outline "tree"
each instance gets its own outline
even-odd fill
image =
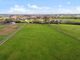
[[[43,20],[44,18],[44,23],[49,23],[49,17],[44,17]]]
[[[4,23],[8,23],[13,22],[13,19],[7,18],[4,20]]]

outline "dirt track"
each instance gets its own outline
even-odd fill
[[[16,30],[18,27],[17,25],[10,25],[12,24],[9,25],[4,28],[0,30],[0,35],[7,35]]]

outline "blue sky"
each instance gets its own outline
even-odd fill
[[[69,14],[67,13],[74,14],[80,14],[80,0],[0,0],[0,13],[3,14]]]

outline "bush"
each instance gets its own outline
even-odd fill
[[[76,25],[80,25],[80,22],[74,22],[70,21],[66,21],[62,24],[71,24]]]
[[[17,23],[21,23],[21,21],[17,20],[19,21],[14,21]]]

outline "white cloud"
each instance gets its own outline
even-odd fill
[[[32,5],[28,4],[28,7],[26,7],[22,5],[15,5],[8,10],[7,13],[12,14],[36,14],[45,13],[45,11],[46,11],[50,8],[48,7],[40,7],[36,5]]]
[[[55,12],[57,13],[68,14],[80,14],[80,7],[75,7],[73,8],[60,8]]]
[[[60,8],[63,6],[61,5],[57,6]]]
[[[66,3],[69,5],[72,3],[69,1]]]
[[[30,8],[41,9],[41,8],[36,5],[27,4],[29,5],[26,5]]]
[[[4,13],[5,15],[5,13],[12,14],[80,14],[80,6],[79,6],[72,8],[63,8],[62,5],[59,5],[59,8],[54,8],[44,7],[40,7],[36,5],[32,5],[28,4],[28,7],[26,7],[22,5],[15,5],[12,7],[7,11],[1,11],[0,13]]]
[[[58,10],[58,13],[62,13],[63,15],[63,13],[68,14],[73,12],[71,10],[66,8],[67,9],[64,8],[62,8]]]
[[[80,6],[79,6],[75,8],[78,9],[76,10],[80,11]]]
[[[14,5],[14,7],[11,7],[9,11],[7,12],[10,13],[25,13],[27,11],[25,7],[24,6]]]
[[[50,9],[50,7],[43,7],[35,5],[28,4],[27,6],[30,8],[35,9]]]

